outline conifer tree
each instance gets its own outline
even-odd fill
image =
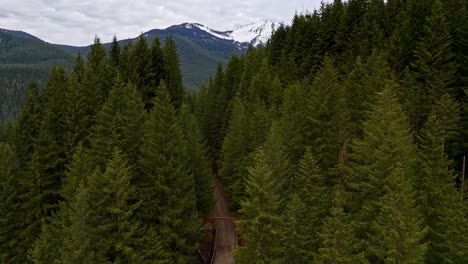
[[[103,168],[106,162],[112,155],[114,147],[122,149],[129,159],[130,164],[135,164],[138,158],[139,148],[141,144],[141,139],[143,135],[143,128],[145,117],[144,105],[140,95],[132,84],[124,84],[118,77],[109,95],[108,99],[96,117],[96,125],[94,126],[90,135],[91,149],[91,154],[96,163]]]
[[[246,197],[241,203],[240,213],[242,214],[242,220],[239,225],[242,228],[238,231],[245,241],[245,245],[236,249],[236,262],[243,263],[277,263],[280,253],[280,248],[278,231],[281,224],[281,219],[279,213],[279,204],[280,198],[275,192],[272,169],[267,161],[263,148],[259,148],[254,155],[254,165],[249,170],[246,187]]]
[[[130,72],[129,79],[128,81],[136,86],[137,90],[140,92],[142,97],[146,99],[146,91],[148,90],[150,74],[150,60],[148,44],[143,34],[141,34],[132,45],[129,56]],[[149,103],[148,101],[145,101],[145,105]]]
[[[180,122],[188,148],[187,147],[188,153],[187,154],[190,158],[190,169],[193,175],[195,184],[195,192],[197,199],[197,210],[202,214],[206,214],[211,210],[214,203],[212,192],[209,191],[212,189],[212,176],[211,169],[208,157],[202,137],[202,135],[197,123],[193,114],[189,113],[188,106],[184,104],[179,115]]]
[[[25,254],[21,252],[21,248],[18,244],[19,232],[21,228],[21,216],[19,216],[21,203],[20,196],[20,191],[18,179],[19,168],[16,156],[9,144],[0,141],[0,246],[0,259],[2,263],[19,263],[25,261]]]
[[[164,54],[158,37],[154,37],[153,41],[149,50],[149,77],[148,83],[147,90],[143,91],[143,100],[145,103],[145,107],[148,111],[151,109],[154,96],[156,95],[156,91],[159,86],[165,75],[165,70]]]
[[[421,160],[422,194],[424,201],[422,201],[428,231],[426,237],[428,244],[427,254],[425,259],[426,263],[462,263],[466,261],[468,256],[468,241],[465,236],[468,227],[468,223],[465,216],[455,185],[455,174],[451,167],[451,163],[446,154],[444,148],[453,134],[453,124],[448,116],[434,108],[427,122],[421,132],[420,141]],[[451,107],[451,105],[446,105],[447,102],[457,105],[453,102],[444,97],[439,100],[438,107]],[[453,110],[452,114],[458,113]]]
[[[89,194],[89,190],[82,181],[77,187],[74,195],[70,201],[69,220],[72,225],[63,227],[65,236],[61,252],[61,262],[70,264],[79,263],[88,263],[92,264],[103,263],[107,263],[103,256],[99,256],[95,251],[92,242],[93,231],[91,225],[90,225],[92,213],[90,206]]]
[[[347,119],[349,115],[348,111],[343,93],[343,87],[338,80],[338,73],[331,59],[326,59],[322,67],[317,74],[312,85],[306,106],[306,145],[311,146],[314,155],[317,159],[322,168],[329,168],[336,164],[339,150],[342,144],[348,136],[349,132]]]
[[[88,105],[87,107],[88,100],[84,91],[84,87],[81,83],[82,76],[80,77],[83,73],[79,73],[74,70],[71,75],[68,87],[65,94],[66,98],[66,105],[64,121],[65,138],[67,150],[67,157],[70,158],[79,142],[84,142],[88,146],[87,138],[90,130],[88,126],[92,117],[87,111]],[[79,54],[75,63],[75,68],[82,67],[79,66],[81,58],[80,58]],[[76,69],[78,71],[82,70]]]
[[[284,93],[283,105],[281,108],[282,115],[280,124],[282,125],[283,132],[290,159],[293,164],[297,164],[304,154],[306,146],[306,135],[307,131],[306,120],[306,113],[305,109],[307,104],[308,92],[302,84],[296,84],[292,84],[287,87]]]
[[[370,220],[374,218],[378,212],[381,205],[377,204],[378,199],[384,195],[384,179],[392,173],[397,163],[399,163],[406,176],[411,178],[412,183],[416,184],[415,170],[416,152],[412,139],[404,112],[403,112],[395,94],[395,84],[391,81],[387,81],[384,90],[377,95],[365,122],[363,124],[364,137],[354,142],[352,146],[352,150],[351,159],[355,162],[351,166],[351,172],[349,185],[353,193],[352,203],[350,204],[351,210],[355,215],[356,226],[359,237],[364,238],[370,226]]]
[[[285,201],[289,195],[293,190],[293,182],[290,163],[287,151],[281,130],[278,123],[273,123],[263,146],[263,150],[265,157],[265,161],[271,169],[272,173],[272,179],[276,194],[280,197],[280,201]]]
[[[82,57],[80,52],[78,51],[72,71],[72,75],[75,75],[77,79],[78,83],[82,84],[81,83],[82,81],[86,70],[86,66],[84,61]]]
[[[141,263],[140,244],[141,236],[139,223],[135,221],[134,214],[135,210],[141,205],[131,201],[137,189],[131,183],[130,168],[125,157],[119,149],[115,148],[113,152],[112,157],[107,163],[106,170],[101,179],[103,185],[103,189],[97,189],[90,181],[91,191],[90,197],[100,199],[98,200],[93,200],[94,213],[100,216],[102,221],[96,222],[94,228],[98,230],[97,235],[102,237],[104,241],[100,241],[108,244],[107,259],[112,260],[113,263]]]
[[[424,225],[420,209],[416,204],[416,194],[412,187],[413,183],[398,162],[395,167],[388,177],[384,181],[384,194],[380,200],[381,208],[379,213],[374,221],[373,221],[369,239],[369,250],[371,262],[398,263],[423,263],[427,245],[422,242],[426,231]]]
[[[415,61],[411,66],[415,83],[409,88],[409,94],[404,95],[407,101],[407,108],[411,110],[410,120],[413,126],[416,130],[420,129],[430,112],[430,107],[436,100],[446,93],[454,95],[453,85],[456,68],[453,51],[451,50],[452,40],[449,29],[449,25],[446,18],[446,14],[441,1],[436,0],[433,5],[431,14],[426,20],[422,37],[418,43],[417,47],[414,53]]]
[[[52,211],[56,210],[58,203],[61,198],[59,193],[65,172],[65,166],[67,159],[66,155],[67,151],[66,147],[64,134],[65,130],[64,116],[66,112],[65,109],[66,104],[64,95],[67,89],[68,81],[63,68],[54,68],[51,73],[44,96],[44,103],[43,118],[40,125],[40,131],[37,137],[37,145],[38,159],[40,175],[41,188],[43,203],[47,211],[47,215],[50,215]]]
[[[41,99],[38,88],[38,84],[32,81],[28,86],[24,101],[22,105],[21,110],[17,118],[16,125],[16,133],[15,146],[21,171],[26,167],[28,162],[32,159],[32,155],[35,150],[35,141],[39,133],[41,118],[41,109],[42,111]]]
[[[85,100],[85,104],[82,105],[86,108],[82,111],[89,117],[87,127],[89,130],[93,126],[95,121],[92,117],[100,110],[108,95],[110,89],[112,88],[114,76],[114,72],[109,65],[105,50],[98,37],[96,37],[87,57],[87,65],[82,82],[83,96]]]
[[[138,164],[141,171],[140,178],[136,181],[139,185],[139,198],[142,202],[141,209],[136,213],[142,224],[155,227],[161,240],[161,246],[168,256],[172,263],[188,263],[192,258],[193,244],[190,238],[196,231],[196,197],[194,191],[194,179],[189,167],[189,159],[187,155],[187,143],[184,137],[182,129],[177,119],[175,109],[170,100],[170,96],[163,82],[154,101],[154,106],[146,123],[141,150],[141,157]]]
[[[121,51],[119,43],[118,43],[116,35],[114,35],[109,53],[109,64],[114,67],[117,68],[120,66],[120,61]]]
[[[341,264],[368,263],[366,259],[360,250],[360,245],[354,234],[353,226],[351,217],[349,213],[345,211],[345,198],[342,190],[338,189],[333,193],[333,205],[330,212],[331,214],[324,219],[324,223],[319,234],[321,242],[321,245],[315,258],[315,263],[334,263]]]
[[[165,69],[165,76],[164,80],[166,84],[168,92],[169,92],[171,101],[174,105],[176,110],[180,109],[183,101],[184,95],[184,88],[182,78],[182,74],[180,68],[179,55],[178,55],[176,46],[172,37],[170,35],[166,40],[164,47],[163,46]]]

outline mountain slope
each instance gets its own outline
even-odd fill
[[[29,80],[35,80],[42,84],[46,81],[53,66],[59,65],[63,65],[67,68],[71,66],[74,60],[72,55],[25,32],[0,29],[0,124],[7,119],[15,116],[20,107],[22,98]]]
[[[178,50],[185,87],[192,89],[198,89],[203,82],[208,82],[210,76],[215,70],[218,62],[225,64],[234,52],[239,55],[246,52],[250,45],[256,46],[266,43],[272,32],[279,24],[267,20],[243,26],[231,31],[217,31],[196,23],[185,23],[169,27],[165,29],[154,29],[142,34],[150,43],[157,35],[163,43],[168,36],[172,36]],[[57,44],[51,44],[25,32],[0,29],[0,123],[8,118],[15,116],[18,111],[28,80],[35,80],[43,84],[47,79],[51,68],[55,65],[64,65],[68,70],[74,61],[74,56],[78,51],[85,55],[89,52],[90,46],[79,47]],[[137,38],[120,40],[121,45],[135,40]],[[105,47],[110,49],[110,43],[105,43]]]

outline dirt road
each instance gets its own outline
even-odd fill
[[[234,263],[232,253],[233,248],[236,244],[236,235],[234,222],[231,220],[219,220],[215,222],[217,230],[216,237],[216,253],[214,261],[215,264],[229,264]],[[227,200],[226,196],[222,182],[217,178],[214,183],[215,185],[215,189],[214,193],[216,201],[216,205],[211,214],[212,217],[230,217],[229,209]]]

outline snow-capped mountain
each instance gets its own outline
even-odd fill
[[[204,31],[209,34],[221,39],[231,40],[242,44],[246,43],[255,47],[261,44],[265,44],[271,36],[274,31],[278,28],[279,24],[269,20],[265,20],[245,25],[241,26],[236,29],[228,31],[222,31],[214,30],[203,25],[196,23],[185,23],[175,27],[184,27],[191,30],[198,29]]]
[[[234,40],[242,43],[244,42],[249,43],[254,46],[257,46],[261,44],[265,44],[270,38],[272,34],[279,26],[279,24],[269,20],[260,21],[260,22],[244,25],[230,32],[226,32],[229,37]]]

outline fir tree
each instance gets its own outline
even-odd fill
[[[422,203],[428,230],[426,238],[429,242],[425,261],[428,263],[462,263],[467,260],[468,242],[465,234],[468,226],[455,185],[455,173],[450,167],[451,163],[444,151],[447,142],[453,134],[453,125],[452,121],[446,113],[439,113],[435,107],[421,132],[421,166],[422,196],[424,200]],[[441,98],[438,103],[439,107],[453,107],[454,103],[446,98]],[[456,110],[448,113],[457,114]]]
[[[354,163],[351,167],[351,172],[349,184],[353,193],[352,203],[350,204],[352,212],[357,212],[355,220],[357,224],[357,228],[358,236],[362,238],[367,233],[370,223],[369,221],[375,217],[381,207],[378,202],[379,197],[382,197],[384,193],[384,179],[393,172],[396,164],[399,163],[407,176],[412,178],[412,182],[416,184],[415,170],[416,152],[409,129],[405,115],[401,108],[394,91],[395,86],[391,81],[387,81],[386,86],[382,92],[378,93],[367,119],[363,124],[364,137],[354,142],[352,146],[352,153],[351,158]]]
[[[39,92],[37,83],[33,82],[29,84],[21,110],[16,122],[16,133],[15,146],[21,168],[25,168],[28,162],[32,159],[32,155],[35,150],[35,141],[39,133],[41,118],[41,109],[42,111],[41,98]]]
[[[164,84],[162,84],[154,102],[154,106],[146,123],[141,150],[141,157],[139,161],[140,177],[137,181],[139,185],[139,197],[142,202],[141,209],[136,213],[142,224],[155,227],[161,240],[163,251],[167,253],[172,263],[185,263],[192,259],[193,247],[190,237],[196,232],[196,197],[194,191],[194,179],[189,167],[189,160],[187,156],[187,143],[184,138],[183,132],[176,117],[176,111],[170,100],[169,94]]]
[[[445,12],[441,1],[436,0],[433,5],[431,14],[426,20],[424,27],[424,33],[418,44],[414,53],[415,57],[415,61],[412,65],[413,76],[415,83],[409,87],[409,94],[405,95],[410,115],[410,120],[413,126],[416,130],[420,129],[430,112],[430,107],[436,100],[446,93],[454,95],[453,84],[456,67],[453,53],[451,49],[452,41]]]
[[[412,182],[408,176],[398,163],[389,176],[385,179],[384,194],[380,200],[381,205],[381,209],[375,220],[373,221],[369,239],[369,250],[371,262],[384,263],[423,263],[427,245],[422,242],[426,231],[424,225],[420,208],[416,206],[416,194],[412,187]]]
[[[164,80],[167,86],[171,101],[174,105],[176,110],[180,109],[183,101],[184,95],[184,89],[180,67],[179,57],[176,46],[171,35],[166,40],[164,47],[163,47],[165,67],[165,76]]]
[[[26,261],[25,255],[18,243],[19,237],[19,232],[21,228],[21,216],[19,216],[21,203],[19,190],[20,191],[18,179],[17,175],[19,171],[18,163],[15,154],[10,146],[6,143],[0,142],[0,244],[2,245],[0,248],[0,259],[2,263],[18,263]]]
[[[188,153],[187,154],[190,158],[190,168],[194,177],[195,187],[195,192],[197,199],[197,210],[202,214],[206,214],[210,211],[214,204],[213,195],[209,190],[213,189],[211,181],[213,176],[212,175],[211,169],[208,157],[202,137],[202,135],[197,123],[193,114],[189,113],[188,106],[184,104],[179,115],[180,123],[183,129],[184,135],[188,148],[187,147]]]
[[[259,148],[255,153],[254,158],[254,164],[249,170],[246,187],[246,197],[241,203],[240,211],[243,220],[239,224],[242,228],[238,231],[245,241],[245,245],[236,249],[236,261],[240,263],[277,263],[280,252],[280,247],[278,239],[278,231],[281,224],[281,219],[278,212],[280,198],[275,192],[272,168],[268,164],[263,148]]]
[[[94,126],[90,135],[91,149],[91,154],[98,165],[104,167],[107,159],[111,157],[114,147],[122,149],[129,159],[130,164],[135,164],[138,158],[139,148],[141,144],[141,139],[143,135],[143,128],[145,117],[144,105],[140,95],[132,85],[123,83],[120,79],[117,79],[114,86],[109,95],[108,99],[99,113],[96,118],[96,125]]]
[[[341,264],[364,263],[368,263],[364,256],[360,251],[360,245],[354,234],[353,226],[351,217],[349,213],[345,211],[345,198],[342,190],[337,189],[333,196],[333,205],[330,212],[330,215],[324,219],[324,224],[319,235],[322,242],[315,259],[315,263],[334,263]]]

